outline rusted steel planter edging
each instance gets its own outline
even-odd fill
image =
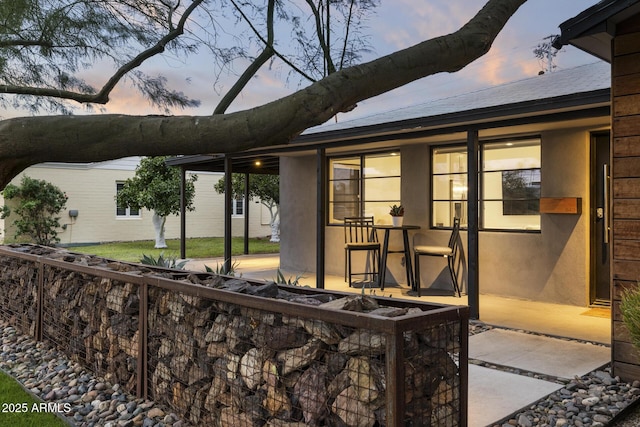
[[[372,297],[386,305],[403,307],[407,306],[418,307],[424,310],[423,313],[413,314],[389,318],[369,314],[338,310],[332,310],[289,301],[237,293],[228,290],[211,288],[192,283],[179,282],[174,279],[167,279],[153,275],[116,271],[98,265],[88,266],[53,258],[49,258],[45,255],[36,255],[0,248],[0,254],[29,260],[37,264],[42,264],[138,285],[145,284],[167,290],[184,293],[193,296],[202,297],[269,311],[285,312],[290,315],[320,320],[360,328],[366,328],[380,332],[392,334],[418,328],[423,325],[430,325],[437,321],[459,319],[460,310],[465,310],[465,306],[449,306],[424,303],[407,303],[383,297]],[[310,292],[304,288],[279,286],[290,291],[305,294],[337,294],[352,295],[354,294],[325,291]]]

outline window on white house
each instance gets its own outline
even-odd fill
[[[131,208],[127,206],[118,206],[116,202],[116,218],[139,218],[141,217],[140,213],[140,209],[135,208]],[[120,192],[124,186],[124,182],[116,182],[116,192]]]
[[[482,142],[481,147],[481,164],[479,178],[479,185],[481,190],[480,203],[481,216],[479,228],[483,230],[540,230],[539,204],[541,181],[541,149],[539,137],[523,140],[510,140],[494,142]],[[463,226],[467,225],[467,157],[466,146],[459,145],[432,149],[432,227],[451,228],[454,217],[459,217]]]
[[[232,215],[235,216],[243,216],[244,214],[244,199],[242,198],[234,198],[232,201]]]
[[[389,206],[393,204],[400,204],[401,187],[400,156],[398,152],[348,156],[350,157],[330,158],[328,198],[329,214],[329,223],[338,224],[342,222],[345,217],[366,215],[373,216],[377,223],[390,222],[389,211]]]

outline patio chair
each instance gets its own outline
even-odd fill
[[[420,269],[420,256],[430,256],[443,257],[447,259],[447,264],[452,282],[454,294],[461,298],[460,286],[459,286],[457,273],[455,268],[459,253],[459,238],[460,218],[454,218],[453,229],[450,237],[448,246],[434,246],[414,245],[415,284],[418,296],[421,296]]]
[[[344,218],[345,253],[345,283],[348,279],[349,287],[351,287],[353,282],[352,280],[353,276],[363,276],[363,282],[369,277],[371,278],[370,282],[379,282],[380,274],[380,254],[381,246],[377,238],[377,235],[373,227],[374,221],[372,216],[366,217],[348,217]],[[352,252],[366,252],[367,260],[371,257],[371,262],[370,269],[367,269],[367,262],[366,262],[362,272],[353,273],[352,268]]]

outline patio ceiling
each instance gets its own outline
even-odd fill
[[[261,174],[279,174],[279,157],[271,155],[255,154],[255,155],[236,157],[231,156],[232,168],[232,173],[238,173]],[[179,166],[191,171],[225,172],[225,154],[215,154],[213,155],[203,155],[181,156],[168,159],[166,163],[171,166]]]

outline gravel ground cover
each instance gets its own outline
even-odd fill
[[[563,385],[561,389],[500,420],[489,427],[561,427],[566,426],[589,427],[619,426],[624,427],[640,427],[640,409],[631,412],[629,408],[635,407],[640,397],[640,380],[629,383],[622,382],[619,377],[612,377],[610,366],[606,365],[583,376],[569,379],[528,371],[507,366],[501,366],[471,359],[469,362],[485,367],[556,383]],[[483,332],[492,328],[479,322],[474,326],[475,322],[471,322],[470,335]],[[571,340],[597,345],[601,344],[579,340]],[[532,333],[523,330],[517,332]]]

